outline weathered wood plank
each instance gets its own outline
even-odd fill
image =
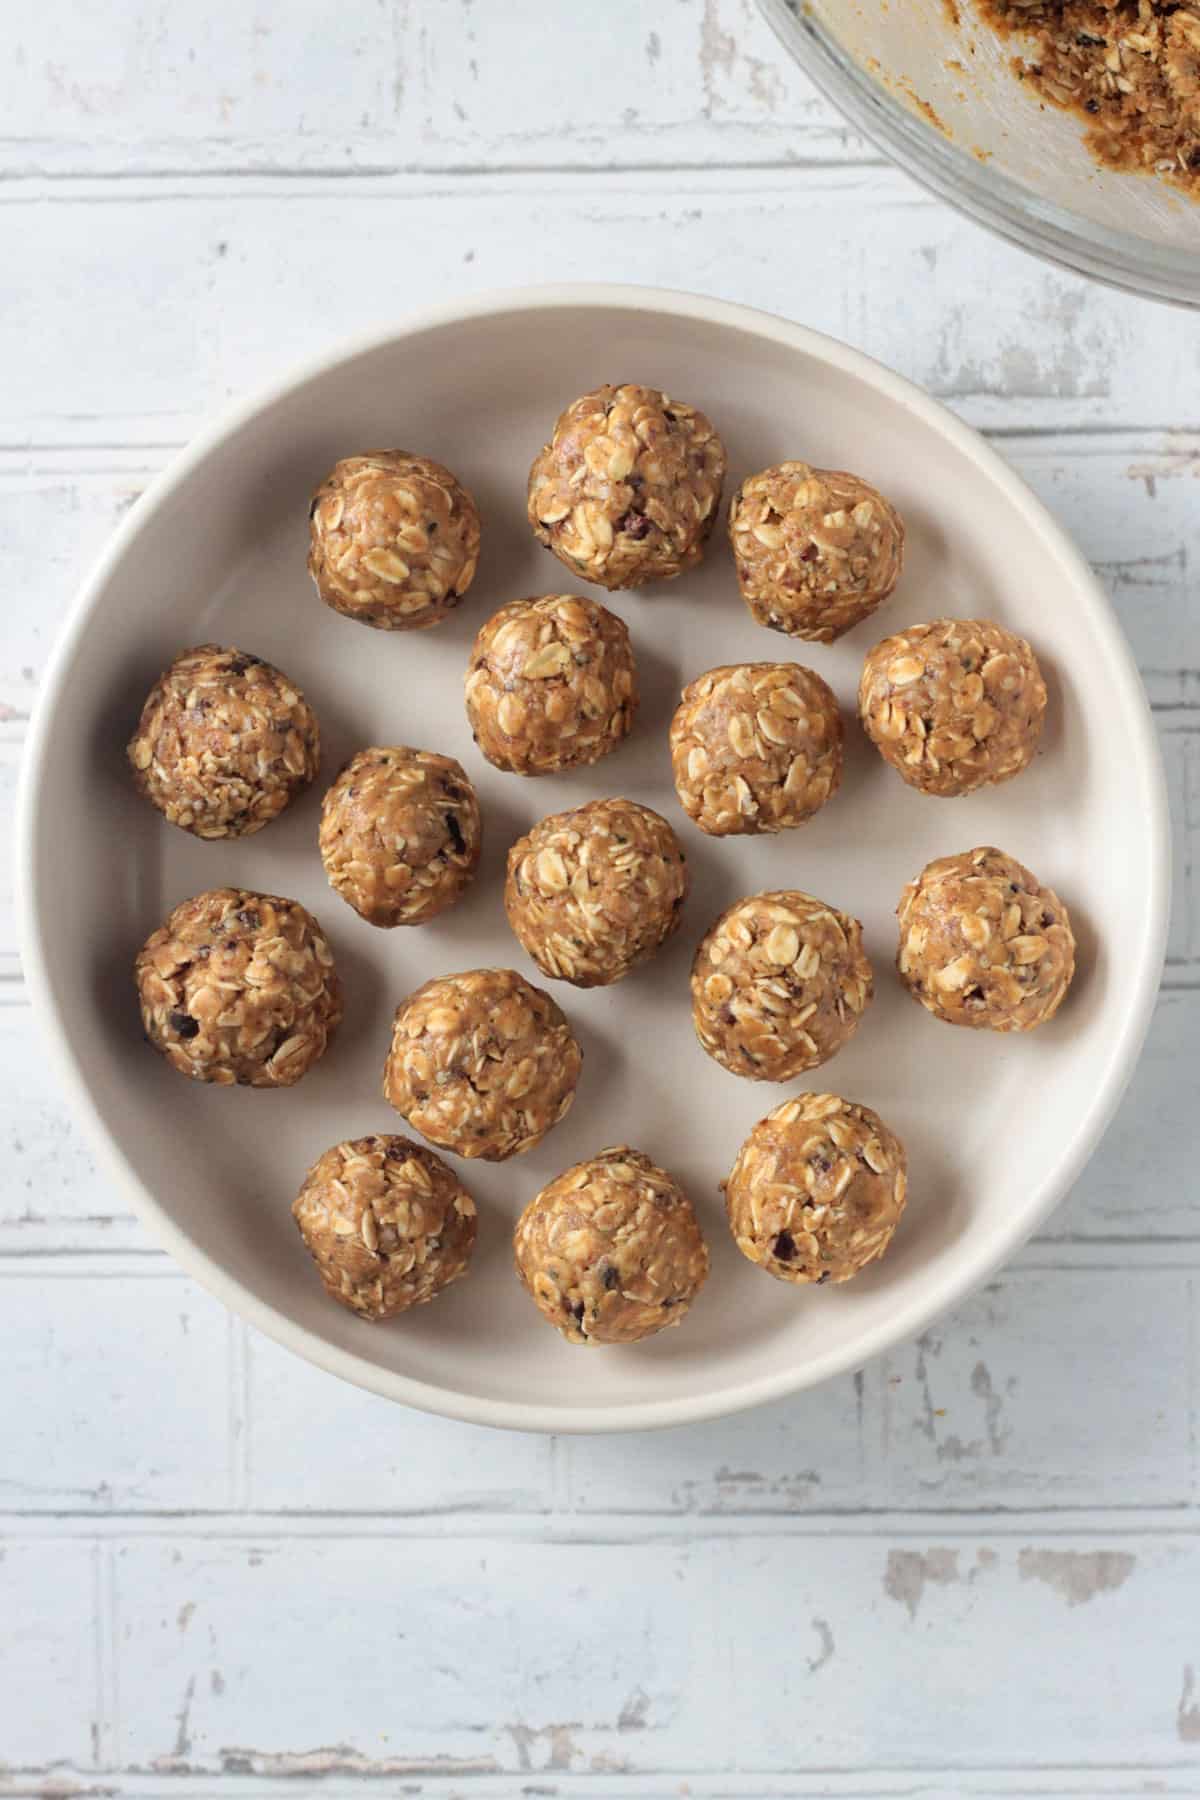
[[[885,1507],[905,1508],[1187,1505],[1195,1495],[1190,1409],[1195,1377],[1189,1327],[1195,1302],[1191,1275],[1121,1269],[1028,1271],[1017,1265],[920,1339],[882,1359],[861,1375],[726,1423],[715,1439],[710,1427],[687,1428],[657,1437],[654,1457],[640,1458],[632,1440],[565,1440],[571,1500],[582,1511],[742,1513]],[[1113,1431],[1112,1395],[1121,1393],[1122,1429]]]
[[[902,1508],[1187,1505],[1197,1497],[1191,1410],[1197,1379],[1191,1329],[1196,1307],[1196,1277],[1190,1273],[1113,1268],[1084,1271],[1026,1270],[1018,1264],[916,1341],[886,1355],[878,1372],[884,1412],[872,1500]],[[1119,1425],[1113,1420],[1115,1396],[1119,1397]]]
[[[242,1328],[191,1283],[157,1260],[137,1274],[124,1265],[0,1264],[14,1347],[0,1389],[0,1436],[9,1449],[0,1476],[0,1513],[128,1513],[235,1509],[291,1514],[437,1515],[549,1512],[559,1500],[553,1457],[565,1461],[560,1503],[582,1515],[786,1515],[890,1507],[897,1510],[1181,1507],[1195,1498],[1190,1406],[1196,1380],[1190,1333],[1196,1274],[1113,1265],[1083,1270],[1015,1267],[924,1336],[855,1377],[714,1427],[686,1428],[647,1439],[548,1440],[481,1431],[410,1413],[340,1384],[252,1333],[243,1377],[232,1381],[231,1346]],[[38,1402],[48,1382],[67,1392],[75,1369],[88,1369],[88,1404],[68,1408],[68,1423]],[[1113,1393],[1121,1392],[1123,1428],[1111,1430]]]
[[[553,1769],[621,1767],[632,1755],[642,1766],[680,1768],[728,1763],[729,1745],[711,1700],[721,1691],[722,1669],[712,1546],[622,1544],[582,1554],[574,1545],[449,1540],[362,1542],[342,1531],[320,1543],[258,1539],[172,1546],[144,1540],[117,1548],[117,1617],[123,1691],[139,1696],[122,1725],[123,1759],[153,1772],[274,1775],[530,1772]]]
[[[1136,1771],[1087,1768],[1086,1773],[1069,1770],[1023,1771],[1004,1770],[804,1772],[777,1775],[731,1771],[688,1773],[685,1791],[690,1800],[966,1800],[1132,1800],[1146,1800],[1147,1794],[1196,1800],[1197,1787],[1186,1771],[1156,1769],[1149,1785]],[[328,1776],[319,1772],[303,1787],[304,1775],[281,1778],[223,1774],[217,1778],[105,1771],[72,1771],[57,1763],[54,1768],[8,1779],[0,1773],[0,1798],[10,1800],[57,1800],[67,1780],[75,1781],[70,1800],[211,1800],[215,1792],[225,1800],[274,1800],[274,1796],[315,1793],[323,1800],[362,1800],[363,1792],[393,1792],[391,1787],[354,1774]],[[531,1798],[551,1787],[558,1800],[681,1800],[680,1776],[608,1771],[577,1773],[555,1769],[551,1780],[523,1779],[519,1792]],[[423,1768],[402,1789],[430,1800],[513,1800],[513,1776],[472,1773],[468,1782]],[[317,1768],[325,1752],[308,1759]]]
[[[1197,375],[1195,335],[1188,315],[1164,309],[1155,316],[1155,355],[1144,356],[1144,314],[1136,300],[1069,276],[989,239],[894,172],[874,169],[813,169],[804,179],[747,172],[597,176],[582,189],[568,177],[168,182],[8,184],[4,228],[22,244],[22,282],[0,293],[0,334],[23,345],[0,394],[0,443],[129,442],[136,431],[156,442],[183,438],[227,395],[244,393],[354,330],[387,324],[399,310],[492,285],[552,279],[573,272],[704,290],[794,315],[857,344],[951,401],[974,422],[1013,430],[1196,424],[1178,415]],[[975,303],[983,242],[991,278],[987,307]],[[927,304],[932,279],[951,300],[945,307]]]
[[[46,1057],[29,1006],[0,1005],[0,1148],[5,1176],[0,1185],[0,1246],[13,1247],[15,1229],[69,1223],[79,1226],[130,1215],[101,1178]]]
[[[550,1438],[476,1429],[409,1411],[349,1386],[304,1363],[258,1333],[247,1333],[247,1433],[248,1501],[251,1508],[285,1512],[423,1513],[548,1511],[554,1502],[554,1443]]]
[[[34,1278],[20,1262],[0,1262],[0,1298],[5,1330],[4,1377],[0,1384],[0,1511],[91,1512],[226,1508],[231,1502],[230,1336],[235,1327],[225,1310],[188,1279],[154,1269],[145,1276],[107,1274],[102,1266],[63,1274],[43,1263]]]
[[[612,0],[602,13],[577,10],[548,30],[514,28],[510,10],[448,0],[432,5],[344,0],[334,29],[318,0],[270,0],[221,20],[143,0],[131,8],[107,0],[71,24],[69,56],[55,9],[27,9],[14,23],[14,40],[0,76],[0,173],[313,170],[414,169],[490,164],[523,167],[810,161],[872,155],[792,63],[749,0],[679,0],[650,14],[635,0]]]
[[[503,8],[479,8],[469,0],[428,8],[422,21],[428,154],[519,166],[740,162],[781,162],[874,157],[789,58],[750,0],[682,0],[649,12],[634,0],[573,14],[571,34],[553,49],[513,30]]]
[[[28,8],[16,19],[0,79],[0,169],[12,173],[171,168],[352,168],[402,160],[419,142],[419,105],[404,106],[404,87],[409,74],[408,5],[382,7],[373,0],[345,0],[335,23],[316,0],[277,0],[219,15],[191,7],[165,7],[150,0],[104,0],[70,17],[69,34],[56,7]]]
[[[1197,1756],[1191,1741],[1196,1602],[1200,1594],[1200,1552],[1194,1538],[999,1539],[993,1535],[891,1543],[885,1526],[876,1540],[847,1548],[827,1540],[815,1556],[743,1541],[730,1546],[723,1568],[732,1638],[745,1652],[732,1658],[731,1714],[754,1722],[755,1766],[778,1770],[814,1763],[985,1767],[992,1764],[1071,1767],[1081,1775],[1090,1764],[1125,1763],[1147,1772]],[[781,1646],[769,1659],[772,1704],[761,1705],[765,1645]]]
[[[559,1449],[566,1468],[566,1494],[572,1509],[585,1514],[733,1514],[848,1510],[869,1504],[874,1490],[872,1453],[880,1434],[882,1398],[878,1365],[862,1373],[831,1382],[809,1393],[724,1421],[716,1434],[710,1426],[689,1426],[654,1434],[653,1455],[643,1455],[637,1437],[563,1439]]]
[[[578,1544],[395,1539],[130,1541],[115,1548],[121,1692],[138,1698],[121,1722],[122,1760],[150,1773],[423,1776],[678,1773],[735,1766],[743,1772],[924,1768],[1136,1767],[1148,1774],[1194,1760],[1194,1620],[1200,1577],[1197,1537],[1007,1535],[996,1527],[899,1538],[883,1524],[878,1535]],[[1120,1704],[1097,1705],[1097,1691],[1120,1695]]]
[[[82,1768],[92,1763],[98,1743],[97,1566],[102,1550],[85,1542],[54,1543],[10,1540],[0,1546],[0,1771],[1,1784],[7,1771],[66,1762]]]
[[[1200,1231],[1200,1184],[1197,1180],[1194,1117],[1197,1067],[1200,1062],[1200,991],[1193,989],[1160,994],[1145,1048],[1125,1096],[1102,1145],[1071,1194],[1043,1228],[1042,1237],[1125,1238],[1134,1243],[1153,1237],[1195,1238]]]

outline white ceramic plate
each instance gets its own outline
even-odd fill
[[[253,1323],[321,1366],[397,1400],[470,1420],[532,1429],[612,1430],[710,1417],[814,1384],[910,1337],[1010,1255],[1076,1178],[1110,1118],[1143,1040],[1163,955],[1168,849],[1162,772],[1139,678],[1105,598],[1073,546],[995,453],[942,407],[859,354],[793,324],[714,301],[636,289],[582,287],[478,297],[414,319],[387,337],[345,347],[226,418],[183,455],[132,511],[82,593],[49,672],[24,771],[20,840],[27,973],[72,1097],[116,1186],[182,1264]],[[494,772],[475,751],[463,714],[460,682],[474,630],[502,601],[572,586],[568,573],[532,540],[523,513],[526,470],[562,404],[603,379],[650,381],[708,410],[730,448],[730,481],[786,456],[859,471],[894,498],[909,526],[901,588],[879,616],[833,648],[790,643],[755,626],[738,598],[722,522],[700,573],[644,593],[603,596],[630,623],[644,686],[640,719],[629,743],[590,771],[532,781]],[[405,1128],[378,1091],[394,1004],[429,975],[499,962],[542,980],[508,932],[500,900],[506,846],[542,814],[618,792],[652,804],[677,824],[695,879],[682,930],[667,951],[615,988],[584,993],[553,984],[586,1050],[575,1109],[534,1154],[499,1166],[459,1165],[481,1208],[473,1272],[434,1304],[386,1325],[366,1325],[324,1297],[288,1212],[306,1166],[336,1139]],[[801,1291],[770,1280],[733,1250],[717,1185],[750,1125],[790,1090],[733,1078],[702,1054],[691,1032],[686,975],[694,945],[715,914],[741,894],[795,884],[862,918],[878,994],[855,1041],[811,1082],[872,1104],[903,1137],[910,1152],[910,1205],[888,1258],[847,1287]],[[142,1042],[129,972],[135,949],[175,902],[223,882],[284,893],[314,908],[327,928],[346,985],[346,1021],[330,1055],[293,1090],[210,1089],[181,1079]],[[624,1139],[674,1171],[695,1199],[714,1254],[711,1280],[683,1325],[635,1348],[568,1347],[541,1321],[511,1273],[509,1229],[521,1205],[555,1172],[601,1147]],[[149,683],[179,647],[208,640],[237,644],[276,661],[303,685],[323,725],[323,778],[283,819],[245,842],[203,844],[166,825],[131,789],[123,749]],[[1045,744],[1032,770],[1002,789],[955,802],[919,798],[883,765],[851,720],[861,657],[883,632],[944,613],[989,615],[1033,638],[1051,687]],[[891,972],[898,890],[932,856],[994,842],[1028,864],[1069,904],[1081,947],[1077,982],[1056,1021],[1024,1039],[956,1030],[935,1022],[900,990]],[[832,681],[848,717],[847,773],[838,797],[806,828],[773,838],[711,841],[685,821],[671,788],[666,729],[681,683],[714,663],[795,655]],[[419,449],[449,463],[477,495],[485,529],[479,577],[455,618],[431,632],[386,636],[341,619],[318,603],[305,570],[309,491],[338,456],[383,443]],[[322,787],[356,746],[402,741],[456,754],[479,786],[487,840],[479,879],[463,904],[426,928],[382,933],[364,924],[327,889],[314,841]]]

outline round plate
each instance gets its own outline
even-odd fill
[[[49,671],[24,770],[19,834],[27,973],[73,1099],[116,1184],[179,1262],[251,1322],[315,1363],[389,1397],[461,1418],[530,1429],[619,1430],[710,1417],[812,1385],[911,1336],[1009,1257],[1074,1181],[1115,1107],[1144,1037],[1164,950],[1168,854],[1163,779],[1149,714],[1128,649],[1093,575],[1050,517],[981,438],[901,378],[826,337],[750,310],[672,293],[589,286],[482,296],[417,317],[385,338],[349,345],[230,415],[195,443],[136,505],[83,590]],[[495,772],[476,752],[463,714],[461,680],[475,629],[503,601],[576,585],[531,536],[523,513],[526,471],[562,405],[603,380],[652,382],[708,411],[730,449],[730,485],[787,456],[860,472],[895,500],[909,527],[900,588],[879,616],[833,648],[793,643],[756,626],[739,601],[722,520],[700,572],[649,591],[603,596],[631,626],[644,694],[633,738],[591,770],[533,781]],[[457,1164],[481,1211],[472,1273],[432,1305],[381,1326],[362,1322],[325,1297],[291,1219],[290,1202],[312,1159],[336,1139],[406,1129],[379,1094],[391,1016],[399,999],[432,974],[503,963],[543,981],[507,930],[500,897],[506,847],[544,813],[613,793],[644,800],[676,824],[694,875],[682,929],[666,951],[615,988],[585,992],[551,983],[585,1047],[584,1073],[574,1110],[534,1153],[502,1165]],[[733,1078],[701,1053],[690,1024],[687,971],[694,946],[715,914],[743,893],[793,885],[861,917],[878,990],[855,1041],[810,1082],[873,1105],[909,1146],[911,1202],[888,1257],[848,1286],[815,1290],[778,1284],[738,1256],[728,1235],[718,1186],[751,1124],[792,1090]],[[346,1020],[330,1054],[297,1087],[280,1093],[185,1082],[142,1042],[129,969],[137,946],[181,898],[226,882],[298,897],[324,921],[346,986]],[[630,1348],[572,1348],[543,1323],[511,1272],[510,1226],[527,1198],[570,1162],[624,1140],[673,1171],[693,1197],[714,1254],[710,1281],[681,1327]],[[202,843],[168,826],[132,791],[123,750],[150,682],[179,648],[214,639],[275,660],[304,687],[323,725],[323,776],[282,819],[246,842]],[[987,615],[1032,637],[1050,686],[1049,720],[1036,764],[1014,783],[958,802],[910,792],[869,747],[852,718],[859,664],[876,637],[938,614]],[[931,858],[989,842],[1017,855],[1068,902],[1080,944],[1078,978],[1055,1022],[1024,1038],[942,1026],[909,999],[892,974],[900,886]],[[830,680],[848,717],[846,778],[836,799],[804,829],[760,839],[706,839],[682,815],[671,786],[666,727],[683,681],[717,663],[793,657]],[[433,631],[385,636],[341,618],[318,603],[305,569],[309,492],[337,457],[380,444],[421,450],[449,464],[478,497],[484,532],[479,577],[456,616]],[[463,904],[421,930],[376,931],[327,888],[315,844],[321,791],[355,747],[399,741],[457,755],[480,789],[486,845],[478,879]]]

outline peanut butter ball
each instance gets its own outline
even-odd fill
[[[562,1011],[550,996],[510,969],[485,968],[432,979],[401,1003],[395,1016],[392,1044],[384,1069],[384,1096],[426,1139],[461,1156],[497,1162],[530,1150],[566,1115],[573,1101],[582,1063],[580,1048]]]
[[[901,570],[905,533],[899,513],[880,493],[856,475],[791,460],[771,467],[743,481],[730,504],[729,529],[742,597],[752,615],[766,627],[811,641],[832,642],[871,615],[893,591]]]
[[[677,576],[700,561],[717,515],[726,467],[725,447],[705,415],[649,386],[603,386],[577,400],[558,417],[551,440],[534,460],[528,483],[528,516],[535,535],[575,574],[609,589],[634,588]]]
[[[594,763],[619,745],[631,729],[638,701],[637,675],[628,631],[622,620],[596,601],[576,596],[555,595],[509,602],[488,620],[476,638],[465,683],[466,710],[475,740],[484,757],[500,770],[534,776]]]
[[[475,790],[457,760],[431,751],[400,746],[359,750],[324,796],[318,842],[327,877],[337,893],[369,923],[381,927],[422,924],[454,905],[471,882],[480,857],[481,817]]]
[[[992,621],[964,619],[945,619],[912,627],[877,644],[866,659],[859,687],[859,710],[864,728],[883,758],[912,786],[924,793],[942,797],[964,796],[983,786],[1005,781],[1020,773],[1034,757],[1042,729],[1048,693],[1035,655],[1028,642]]]
[[[569,1169],[545,1187],[525,1209],[516,1226],[513,1245],[518,1276],[545,1318],[571,1343],[630,1344],[680,1322],[708,1275],[709,1253],[690,1201],[672,1177],[640,1152],[619,1145]]]
[[[325,1152],[309,1170],[291,1211],[328,1295],[367,1321],[381,1321],[428,1301],[466,1273],[476,1236],[476,1207],[451,1170],[436,1154],[397,1135],[373,1135],[337,1144]]]
[[[711,836],[773,833],[805,824],[837,790],[842,775],[843,727],[835,695],[820,676],[796,663],[760,663],[719,666],[694,680],[684,690],[670,727],[671,764],[681,805],[695,824]]]
[[[585,987],[613,984],[654,954],[676,930],[690,883],[684,854],[668,822],[651,809],[625,798],[597,800],[544,819],[514,844],[508,856],[505,902],[509,923],[525,950],[545,974]]]
[[[873,993],[873,974],[863,948],[860,922],[801,891],[789,890],[761,893],[739,901],[716,920],[696,951],[691,974],[693,1021],[701,1046],[729,1072],[755,1080],[787,1081],[830,1060],[852,1036]]]
[[[907,1190],[906,1157],[902,1143],[871,1108],[830,1094],[807,1093],[783,1103],[756,1124],[742,1146],[724,1188],[730,1229],[741,1254],[776,1278],[796,1284],[846,1282],[887,1250],[904,1208]]]
[[[204,892],[179,904],[144,944],[135,962],[135,978],[146,1037],[182,1075],[220,1085],[242,1084],[258,1088],[287,1087],[298,1081],[322,1056],[342,1016],[342,995],[330,948],[316,919],[297,901],[240,889],[225,888]]]
[[[319,760],[319,731],[316,718],[299,688],[273,665],[249,653],[209,644],[182,651],[157,680],[148,697],[127,752],[136,785],[168,821],[206,840],[252,835],[276,817],[315,777]]]
[[[321,599],[334,610],[361,623],[383,630],[416,630],[439,624],[458,604],[475,576],[480,544],[480,521],[473,498],[450,471],[431,458],[400,450],[371,451],[339,461],[317,489],[311,502],[309,568]]]
[[[1053,1018],[1075,974],[1075,943],[1067,910],[1057,895],[1014,858],[993,847],[981,847],[931,862],[903,891],[898,909],[900,938],[897,963],[900,975],[913,997],[938,1018],[952,1024],[1005,1032],[1030,1030]]]

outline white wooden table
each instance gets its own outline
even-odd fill
[[[322,1377],[232,1319],[156,1250],[98,1174],[46,1071],[19,974],[7,872],[0,897],[3,1180],[0,1184],[0,1795],[388,1796],[799,1796],[1200,1795],[1200,1538],[1196,1445],[1200,981],[1200,320],[1102,291],[994,242],[881,164],[783,62],[749,0],[611,0],[603,7],[529,0],[229,0],[44,0],[9,17],[0,75],[0,537],[2,804],[9,812],[25,725],[50,642],[82,570],[141,487],[214,409],[346,333],[455,292],[538,279],[604,277],[685,286],[772,308],[841,335],[916,379],[993,437],[1101,569],[1133,641],[1158,718],[1171,787],[1177,853],[1169,966],[1146,1056],[1122,1112],[1078,1189],[1010,1270],[925,1337],[843,1383],[757,1415],[642,1440],[546,1441],[484,1433],[407,1413]]]

